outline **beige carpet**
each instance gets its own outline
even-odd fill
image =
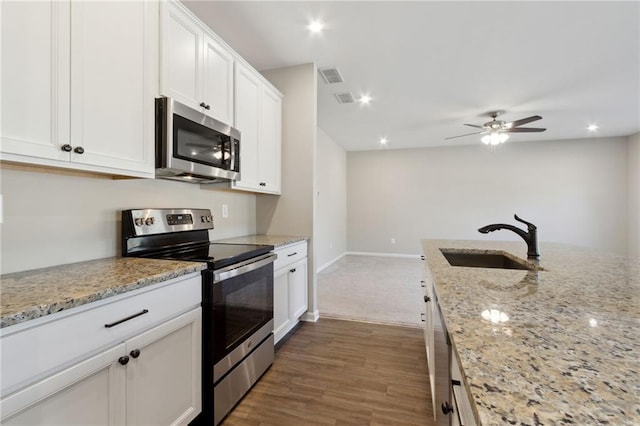
[[[319,311],[321,317],[346,319],[377,323],[421,327],[421,319],[423,290],[420,286],[422,274],[423,262],[418,259],[371,256],[347,255],[320,273],[317,278]]]

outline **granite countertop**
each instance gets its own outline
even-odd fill
[[[191,262],[134,258],[109,258],[14,273],[0,276],[0,328],[6,327],[53,313],[103,299],[201,270],[206,268],[206,264]]]
[[[308,240],[310,237],[304,236],[269,235],[248,235],[250,236],[236,237],[213,241],[217,243],[227,243],[250,244],[273,245],[276,249],[282,246],[294,243]]]
[[[484,425],[506,424],[523,425],[577,424],[582,425],[601,424],[640,425],[640,262],[560,244],[540,244],[540,271],[509,270],[450,266],[439,249],[443,248],[503,250],[526,260],[526,245],[522,242],[439,240],[423,240],[423,248],[427,263],[427,279],[433,279],[454,349],[463,371],[477,421]]]

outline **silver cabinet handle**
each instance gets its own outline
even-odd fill
[[[422,322],[426,322],[426,320],[425,313],[421,313],[420,316],[421,314],[421,320]]]
[[[421,280],[420,283],[421,283],[421,287],[424,287],[422,288],[426,287],[426,284],[424,280]]]

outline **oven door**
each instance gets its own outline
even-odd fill
[[[216,381],[245,356],[263,340],[273,332],[273,262],[277,257],[273,252],[222,269],[214,271],[213,283],[208,286],[210,293],[205,292],[204,302],[211,310],[211,323],[204,326],[210,330],[206,344],[210,347],[214,365],[214,381]]]

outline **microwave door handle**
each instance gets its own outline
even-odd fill
[[[238,155],[238,153],[236,153],[235,146],[235,138],[231,135],[229,136],[230,152],[231,152],[229,168],[231,170],[233,170],[233,167],[235,164],[236,155]]]

